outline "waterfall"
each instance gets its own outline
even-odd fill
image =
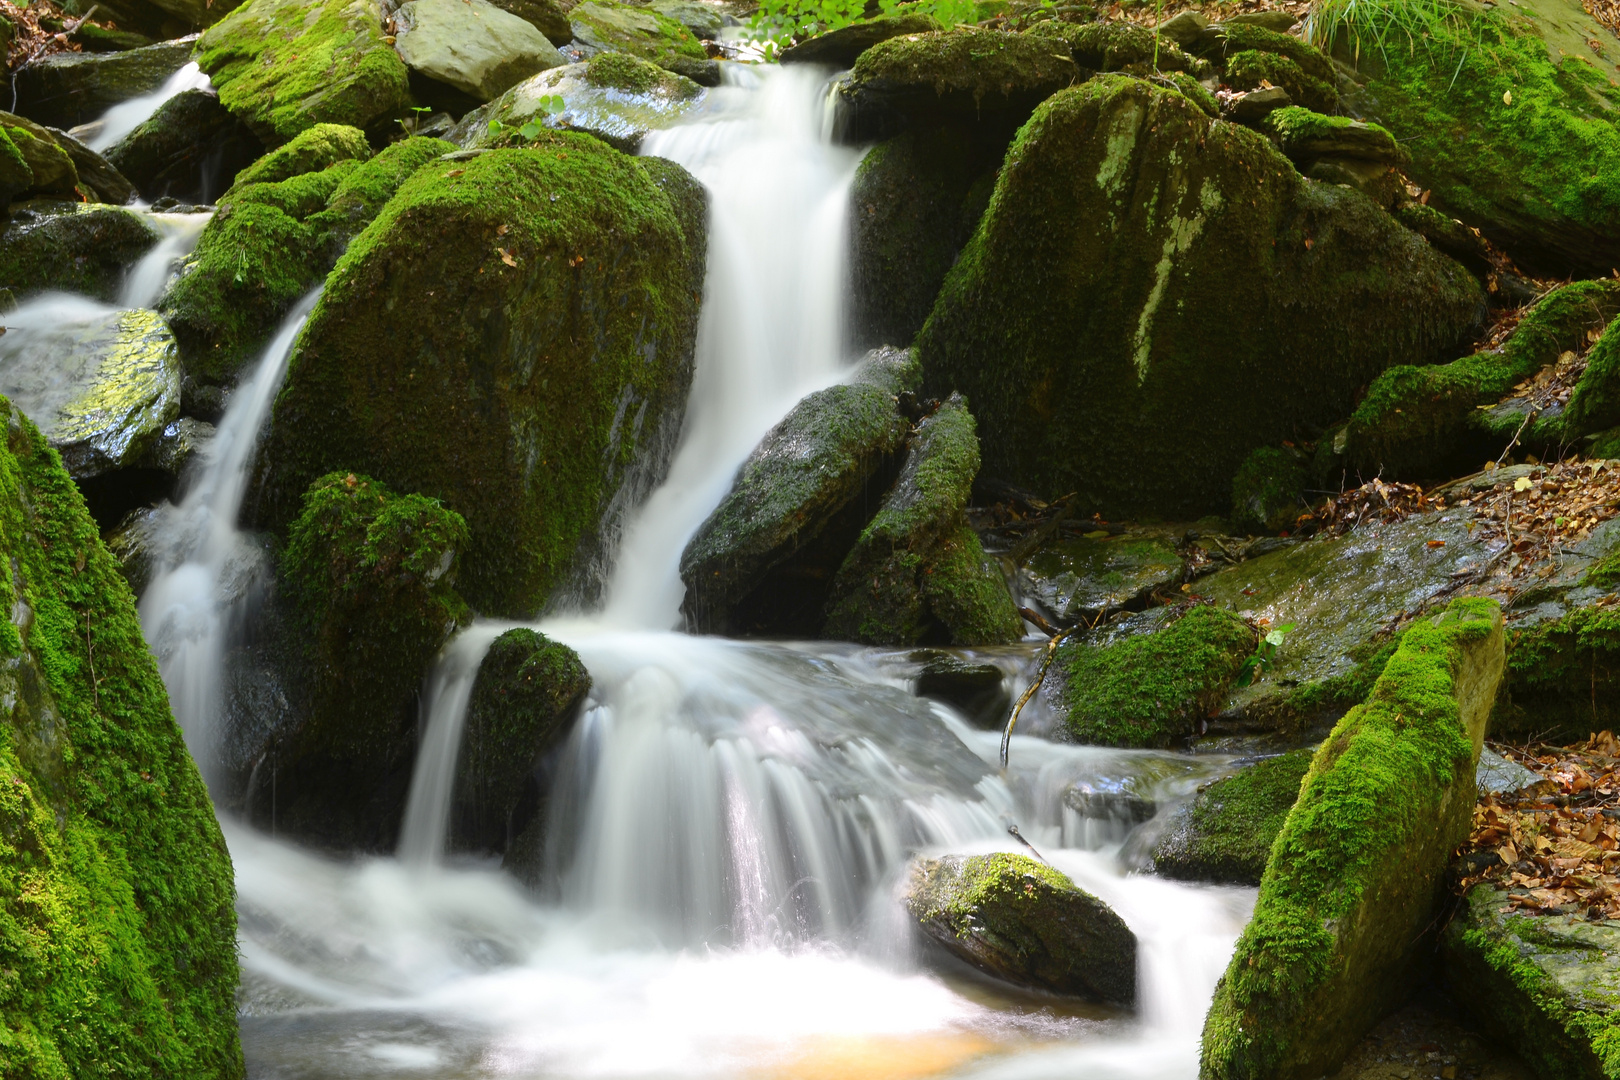
[[[220,712],[223,657],[263,573],[263,553],[236,525],[252,464],[252,453],[284,375],[291,350],[321,291],[317,286],[288,313],[253,371],[234,392],[212,443],[206,448],[203,466],[180,502],[161,507],[151,533],[153,576],[138,606],[145,638],[158,659],[174,712],[192,753],[207,775],[214,756],[214,726]]]
[[[160,231],[160,242],[137,261],[126,274],[125,281],[118,302],[124,308],[151,308],[161,298],[180,262],[195,248],[202,231],[211,219],[213,214],[204,212],[187,214],[155,213],[146,215]]]
[[[168,78],[158,90],[131,98],[112,107],[98,119],[77,129],[82,139],[94,152],[103,153],[120,141],[152,116],[162,104],[182,92],[193,89],[208,89],[211,85],[208,76],[202,73],[195,61],[186,64]]]

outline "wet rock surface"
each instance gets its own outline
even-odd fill
[[[1067,538],[1044,545],[1019,569],[1018,584],[1023,597],[1032,602],[1056,626],[1068,627],[1080,622],[1093,623],[1100,617],[1120,610],[1145,607],[1156,594],[1175,595],[1186,576],[1186,563],[1176,548],[1177,535],[1146,530],[1115,535],[1098,530],[1102,534]]]
[[[564,65],[562,57],[541,31],[525,20],[483,0],[409,0],[398,9],[402,28],[395,47],[410,69],[486,102],[543,70]]]
[[[109,301],[118,296],[126,270],[161,239],[158,232],[140,213],[101,205],[39,201],[15,207],[0,233],[0,288],[9,288],[18,299],[47,289],[74,292]]]
[[[1023,986],[1124,1006],[1136,1004],[1136,937],[1109,907],[1051,868],[1022,855],[997,854],[919,859],[912,863],[905,904],[926,935],[951,954],[992,975]]]
[[[1301,750],[1254,763],[1233,776],[1221,779],[1200,790],[1190,804],[1177,810],[1153,853],[1154,872],[1174,879],[1252,885],[1259,885],[1273,844],[1295,802],[1313,752]]]
[[[164,196],[210,204],[232,185],[236,175],[264,153],[264,148],[256,136],[224,107],[212,91],[194,89],[181,92],[160,106],[147,120],[107,150],[107,159],[136,186],[144,200],[155,200]]]
[[[123,52],[107,53],[83,52],[62,52],[44,58],[19,71],[16,76],[16,111],[39,122],[66,129],[96,119],[109,108],[135,96],[158,90],[165,81],[189,61],[194,39],[187,38]]]

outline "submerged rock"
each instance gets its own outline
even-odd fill
[[[134,211],[97,204],[52,203],[38,202],[15,208],[0,234],[0,288],[10,289],[18,298],[49,290],[79,293],[104,300],[113,300],[120,291],[125,271],[160,240],[160,234],[142,215]]]
[[[194,89],[181,92],[162,104],[147,120],[107,150],[107,159],[134,184],[144,199],[153,200],[165,196],[211,204],[232,184],[239,172],[261,156],[265,149],[251,131],[222,106],[213,91]]]
[[[1224,510],[1231,479],[1250,450],[1290,439],[1296,424],[1329,424],[1349,411],[1357,390],[1393,362],[1439,355],[1473,327],[1483,311],[1483,294],[1473,278],[1354,190],[1307,181],[1258,133],[1209,117],[1184,95],[1126,76],[1103,75],[1043,102],[1010,149],[985,217],[951,272],[917,344],[929,392],[962,391],[972,402],[983,432],[986,474],[1048,496],[1078,490],[1080,506],[1116,518],[1138,513],[1196,515]]]
[[[539,812],[539,792],[534,788],[533,773],[540,760],[564,740],[591,685],[591,679],[575,651],[528,628],[505,631],[490,647],[478,671],[470,697],[456,773],[450,840],[451,850],[505,851],[529,823],[525,818]]]
[[[650,7],[638,7],[612,0],[588,0],[570,9],[569,16],[575,38],[593,49],[622,52],[648,61],[707,86],[720,84],[718,64],[708,57],[701,43],[681,22]]]
[[[1021,636],[1023,626],[998,566],[986,557],[977,535],[968,525],[965,512],[980,459],[973,418],[960,396],[954,395],[931,415],[922,419],[910,437],[901,471],[839,568],[827,604],[826,636],[875,644],[921,644],[987,645],[1014,642]]]
[[[528,22],[484,0],[408,0],[399,8],[398,17],[403,26],[395,47],[410,69],[467,94],[480,101],[488,101],[543,70],[562,66],[566,62],[546,37]]]
[[[595,552],[615,495],[633,468],[660,476],[690,381],[706,240],[703,190],[679,167],[659,159],[632,159],[585,135],[546,132],[525,148],[487,151],[461,160],[435,161],[414,172],[338,262],[292,356],[259,459],[260,512],[266,522],[284,528],[308,479],[335,468],[356,468],[398,488],[436,498],[465,517],[470,531],[461,586],[469,601],[485,614],[516,616],[537,612],[577,560]]]
[[[1610,1080],[1620,1069],[1614,1038],[1620,1029],[1620,970],[1611,959],[1620,951],[1620,928],[1613,923],[1594,923],[1578,915],[1512,914],[1507,891],[1482,883],[1470,890],[1440,936],[1440,955],[1444,975],[1458,1003],[1485,1029],[1514,1050],[1544,1076],[1586,1080]]]
[[[208,30],[197,43],[196,62],[210,77],[222,103],[268,145],[278,145],[316,124],[329,123],[366,128],[404,113],[410,101],[406,66],[385,38],[379,0],[321,0],[312,6],[301,0],[251,0]]]
[[[1298,796],[1313,750],[1300,750],[1258,762],[1200,790],[1191,803],[1177,811],[1153,852],[1154,872],[1173,879],[1251,885],[1259,885],[1273,844]]]
[[[982,728],[998,729],[1004,724],[1012,703],[1003,670],[992,663],[974,663],[944,651],[928,650],[910,655],[912,659],[923,663],[913,688],[918,695],[947,703],[959,710],[969,721]]]
[[[599,53],[584,63],[549,70],[514,87],[485,107],[469,112],[448,135],[450,140],[470,150],[511,144],[514,133],[533,120],[557,130],[572,130],[590,134],[627,153],[635,153],[649,132],[674,126],[702,100],[705,91],[689,79],[624,53]],[[548,105],[559,96],[563,102],[563,109],[553,113]]]
[[[3,600],[11,618],[2,646],[5,738],[0,741],[0,811],[5,817],[0,862],[7,883],[0,910],[8,929],[7,992],[0,1020],[16,1037],[6,1051],[7,1067],[19,1077],[104,1075],[114,1061],[119,1075],[146,1080],[182,1076],[240,1077],[243,1067],[234,1006],[238,977],[232,865],[204,784],[173,718],[156,663],[143,640],[134,602],[73,483],[37,429],[8,403],[0,402],[8,436],[0,450],[0,527],[7,567]]]
[[[681,558],[681,576],[686,588],[682,609],[691,630],[704,633],[770,633],[814,637],[821,629],[832,579],[896,475],[910,424],[896,410],[895,395],[915,380],[915,360],[902,350],[873,350],[852,382],[810,394],[767,434],[739,470],[730,491],[690,540]]]
[[[1259,1076],[1316,1075],[1333,1071],[1372,1025],[1406,996],[1418,940],[1440,909],[1450,855],[1468,834],[1475,798],[1474,769],[1504,664],[1501,613],[1493,600],[1455,600],[1446,612],[1412,625],[1365,703],[1345,715],[1313,759],[1300,793],[1272,849],[1256,907],[1206,1017],[1200,1074],[1218,1080]]]
[[[985,972],[1018,985],[1118,1005],[1135,1005],[1137,940],[1123,921],[1108,906],[1053,869],[1023,855],[993,854],[916,860],[912,863],[905,904],[926,935],[952,954]]]
[[[14,77],[17,111],[38,122],[66,129],[99,118],[106,110],[129,99],[158,90],[173,74],[190,61],[193,39],[185,38],[122,52],[58,52],[41,58],[19,69]]]

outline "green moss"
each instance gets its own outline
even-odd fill
[[[1195,734],[1199,722],[1214,710],[1256,646],[1256,633],[1242,618],[1216,607],[1198,606],[1151,631],[1096,644],[1074,637],[1061,644],[1055,661],[1061,672],[1065,724],[1070,735],[1083,744],[1130,747],[1171,747]]]
[[[1184,72],[1173,72],[1167,76],[1176,89],[1196,105],[1203,112],[1212,119],[1218,119],[1220,115],[1219,101],[1213,93],[1197,80]]]
[[[440,139],[412,136],[390,146],[341,177],[341,181],[322,209],[310,216],[308,223],[323,239],[322,244],[333,263],[352,240],[377,214],[409,176],[424,165],[455,149],[454,145]]]
[[[1262,447],[1251,453],[1237,472],[1232,484],[1232,510],[1234,523],[1239,527],[1259,531],[1281,532],[1293,526],[1302,509],[1302,494],[1305,484],[1305,472],[1300,455],[1285,448]]]
[[[625,53],[613,52],[603,52],[592,56],[587,62],[584,78],[594,86],[619,89],[639,93],[645,93],[660,85],[663,79],[662,69],[655,65]]]
[[[1353,135],[1363,152],[1378,148],[1381,160],[1400,161],[1399,143],[1388,130],[1376,124],[1368,124],[1348,117],[1327,115],[1302,106],[1288,106],[1269,113],[1263,123],[1264,129],[1275,137],[1284,153],[1292,159],[1324,152],[1331,152]],[[1423,210],[1430,210],[1421,204],[1411,203]]]
[[[570,9],[569,15],[576,37],[595,48],[634,56],[707,85],[718,84],[718,69],[694,34],[677,20],[655,10],[604,0],[589,0]]]
[[[75,292],[111,302],[122,288],[125,269],[160,241],[160,233],[141,215],[125,209],[96,204],[53,205],[38,215],[16,213],[0,234],[0,288],[7,288],[20,298],[48,289]]]
[[[1349,411],[1359,389],[1393,362],[1445,355],[1484,309],[1479,284],[1356,191],[1307,181],[1260,133],[1209,118],[1184,96],[1126,76],[1104,75],[1051,96],[1036,111],[1009,148],[988,208],[949,274],[917,342],[930,394],[961,390],[971,401],[984,434],[985,472],[1049,496],[1079,492],[1078,505],[1114,517],[1145,513],[1193,517],[1227,510],[1231,479],[1253,447],[1292,440],[1299,424],[1329,424]]]
[[[1584,607],[1526,629],[1509,632],[1507,688],[1511,704],[1500,708],[1492,728],[1503,734],[1535,735],[1539,738],[1579,739],[1594,731],[1611,729],[1620,722],[1620,608]],[[1620,578],[1613,556],[1591,569],[1585,583],[1607,588]]]
[[[15,197],[34,187],[34,177],[31,168],[4,128],[0,126],[0,206],[7,204]]]
[[[1232,58],[1242,53],[1255,52],[1271,54],[1288,60],[1294,68],[1314,83],[1325,84],[1331,96],[1335,77],[1332,61],[1322,51],[1298,38],[1254,25],[1238,23],[1226,23],[1221,26],[1218,38],[1220,53],[1226,58],[1229,72]]]
[[[1392,477],[1423,475],[1424,470],[1442,469],[1461,455],[1472,461],[1470,433],[1476,406],[1500,401],[1518,382],[1556,360],[1562,351],[1580,347],[1589,331],[1604,326],[1620,311],[1620,281],[1599,280],[1576,282],[1548,293],[1529,311],[1500,349],[1487,350],[1444,365],[1392,367],[1373,382],[1346,430],[1346,453],[1351,467]]]
[[[12,568],[0,584],[0,601],[12,615],[0,628],[7,716],[0,733],[0,1069],[9,1076],[59,1080],[90,1076],[238,1078],[244,1074],[233,1003],[237,979],[233,882],[229,858],[205,788],[174,722],[156,664],[144,642],[131,593],[103,545],[77,489],[34,425],[7,403],[0,403],[7,426],[6,446],[0,450],[0,535]]]
[[[592,543],[606,507],[628,470],[655,442],[665,417],[685,399],[700,290],[704,223],[684,213],[696,200],[670,197],[654,178],[673,184],[670,165],[647,166],[585,135],[545,132],[529,148],[489,151],[466,161],[434,162],[416,171],[340,259],[294,353],[265,444],[266,513],[278,529],[291,520],[304,485],[333,468],[356,467],[398,488],[433,496],[464,516],[471,531],[462,591],[484,613],[518,615],[538,611],[584,544]]]
[[[1468,833],[1474,799],[1473,768],[1501,669],[1501,617],[1494,600],[1455,600],[1445,614],[1413,624],[1365,704],[1347,713],[1315,754],[1297,800],[1272,848],[1255,909],[1206,1019],[1200,1075],[1220,1080],[1266,1075],[1313,1075],[1333,1071],[1370,1026],[1404,996],[1413,944],[1429,925],[1441,899],[1442,878],[1452,852]]]
[[[301,131],[287,143],[265,155],[238,173],[231,188],[222,198],[227,199],[237,190],[251,184],[280,182],[306,173],[318,172],[344,160],[366,161],[372,154],[363,132],[354,127],[338,123],[320,123]]]
[[[1571,395],[1562,416],[1563,433],[1571,440],[1620,425],[1620,318],[1611,322],[1587,354],[1587,365]]]
[[[1154,853],[1155,871],[1166,877],[1258,885],[1275,841],[1297,799],[1314,751],[1307,749],[1269,758],[1204,788]]]
[[[470,612],[455,589],[459,557],[469,538],[464,519],[435,500],[416,494],[400,495],[368,477],[333,472],[310,485],[281,557],[282,577],[313,673],[313,695],[303,748],[337,760],[385,761],[398,755],[402,714],[414,724],[409,706],[435,652]]]
[[[1050,39],[963,27],[950,30],[892,38],[872,46],[860,55],[842,92],[854,94],[866,86],[882,89],[915,87],[931,89],[935,95],[958,93],[969,96],[976,104],[1017,93],[1043,90],[1048,93],[1071,82],[1079,75],[1070,58],[1056,54]]]
[[[1076,64],[1092,71],[1128,71],[1134,74],[1147,74],[1153,72],[1187,72],[1196,79],[1206,77],[1210,72],[1210,64],[1203,59],[1189,55],[1167,38],[1157,38],[1151,30],[1128,22],[1091,22],[1080,24],[1053,21],[1039,23],[1024,33],[1033,38],[1062,43],[1068,47]]]
[[[1337,94],[1331,83],[1308,75],[1292,58],[1258,50],[1245,50],[1227,57],[1222,81],[1235,90],[1259,89],[1263,81],[1286,90],[1292,100],[1302,106],[1320,112],[1329,111],[1337,107]]]
[[[251,0],[205,32],[198,42],[195,61],[210,76],[224,106],[247,123],[266,143],[283,143],[316,124],[330,123],[365,128],[405,110],[410,102],[406,67],[392,46],[385,42],[379,8],[369,0],[322,0],[313,6],[300,0]]]

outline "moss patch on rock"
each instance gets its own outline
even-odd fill
[[[161,240],[158,231],[137,212],[103,205],[31,203],[26,207],[18,206],[0,234],[0,288],[10,289],[18,298],[49,289],[76,292],[111,302],[119,293],[126,268]]]
[[[1283,532],[1294,525],[1303,508],[1303,492],[1306,480],[1302,456],[1285,448],[1263,447],[1250,453],[1232,481],[1232,519],[1238,527],[1255,531]]]
[[[244,1075],[234,1001],[237,978],[233,871],[207,792],[174,721],[157,667],[143,639],[133,597],[104,545],[76,487],[32,423],[0,400],[7,435],[0,456],[0,531],[11,569],[0,588],[9,619],[0,628],[6,708],[0,733],[0,960],[7,972],[0,998],[5,1068],[14,1076],[53,1080],[102,1075],[158,1080],[178,1075],[234,1080]]]
[[[717,63],[710,59],[699,40],[679,21],[653,9],[605,0],[587,0],[568,11],[575,38],[597,49],[621,52],[636,56],[705,85],[719,85],[719,73]]]
[[[251,0],[205,32],[197,45],[195,60],[210,77],[223,105],[245,122],[268,145],[279,145],[318,123],[342,124],[364,129],[404,112],[410,104],[407,67],[384,37],[381,7],[376,0],[322,0],[313,6],[301,0]]]
[[[1333,1071],[1372,1025],[1403,998],[1416,943],[1442,902],[1443,876],[1451,854],[1468,833],[1475,796],[1474,769],[1504,664],[1501,614],[1494,600],[1454,600],[1446,612],[1411,626],[1365,703],[1348,713],[1315,754],[1299,797],[1272,849],[1253,916],[1219,985],[1204,1026],[1200,1075],[1220,1080],[1259,1076],[1316,1075]]]
[[[701,190],[678,166],[630,158],[585,135],[546,132],[527,148],[489,151],[465,161],[433,162],[415,172],[339,261],[293,355],[260,458],[263,520],[284,529],[310,479],[336,468],[356,468],[400,490],[421,492],[463,515],[471,530],[461,589],[473,605],[487,614],[527,615],[540,609],[586,546],[599,544],[603,518],[632,465],[658,473],[660,449],[680,417],[690,377],[706,237]]]
[[[1508,706],[1499,721],[1524,734],[1535,733],[1538,738],[1576,740],[1594,732],[1620,727],[1620,608],[1586,606],[1523,630],[1510,630],[1507,674]],[[1614,575],[1601,564],[1594,568],[1599,586]]]
[[[1261,761],[1199,791],[1191,805],[1179,812],[1153,854],[1155,873],[1174,879],[1253,885],[1259,884],[1275,840],[1297,798],[1314,751],[1300,750]]]
[[[1298,426],[1329,423],[1349,410],[1359,387],[1397,361],[1444,356],[1484,312],[1479,283],[1356,191],[1306,181],[1262,135],[1207,116],[1182,94],[1122,75],[1103,75],[1046,100],[1014,140],[979,228],[950,273],[917,343],[929,392],[964,391],[984,431],[985,473],[1050,496],[1078,491],[1077,506],[1113,517],[1147,513],[1193,516],[1226,510],[1231,478],[1254,447],[1293,439]]]

